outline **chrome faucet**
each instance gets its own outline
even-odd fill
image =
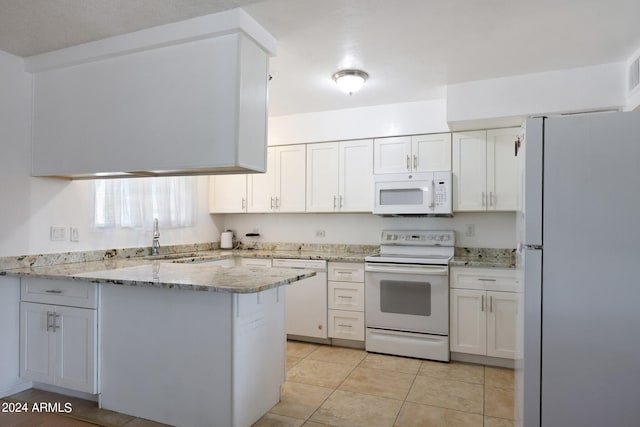
[[[153,238],[151,251],[151,255],[158,255],[160,246],[159,239],[160,235],[159,231],[158,220],[157,218],[154,219],[153,228]]]

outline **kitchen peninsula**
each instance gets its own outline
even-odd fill
[[[176,263],[169,260],[151,260],[140,257],[133,259],[121,259],[31,267],[3,269],[0,275],[21,277],[21,305],[52,307],[33,322],[43,335],[49,333],[51,313],[59,306],[66,306],[62,298],[86,299],[95,301],[94,310],[84,310],[97,312],[97,338],[93,341],[100,359],[95,377],[100,407],[172,425],[197,426],[250,426],[280,400],[280,386],[285,380],[285,306],[283,285],[315,275],[307,270],[271,269],[215,265],[215,263]],[[68,326],[63,313],[60,320],[53,320],[53,333]],[[24,364],[33,359],[21,353],[21,377]],[[28,323],[21,313],[22,324]]]

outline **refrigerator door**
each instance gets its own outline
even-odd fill
[[[542,290],[542,250],[520,249],[517,254],[517,271],[524,275],[525,288],[524,293],[524,319],[519,319],[519,335],[525,356],[524,360],[516,360],[516,415],[519,420],[524,420],[524,427],[540,427],[540,389],[541,367],[541,318],[542,310],[541,306]]]
[[[526,121],[526,134],[519,151],[519,156],[523,156],[522,162],[524,166],[522,180],[522,188],[523,192],[521,210],[518,214],[518,237],[519,243],[536,246],[542,246],[542,205],[543,183],[543,144],[544,118],[531,118]]]
[[[544,127],[544,201],[543,230],[544,252],[542,280],[541,426],[637,426],[640,415],[638,388],[640,382],[640,322],[638,274],[640,231],[638,224],[640,202],[638,162],[640,158],[640,113],[608,113],[545,119]],[[536,353],[526,353],[525,365]]]

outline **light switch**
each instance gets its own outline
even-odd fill
[[[66,227],[52,226],[50,228],[50,240],[53,241],[65,241],[66,239]]]

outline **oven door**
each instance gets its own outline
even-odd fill
[[[449,325],[449,297],[448,266],[432,266],[409,264],[367,263],[365,267],[365,287],[366,327],[443,335],[448,335]]]

